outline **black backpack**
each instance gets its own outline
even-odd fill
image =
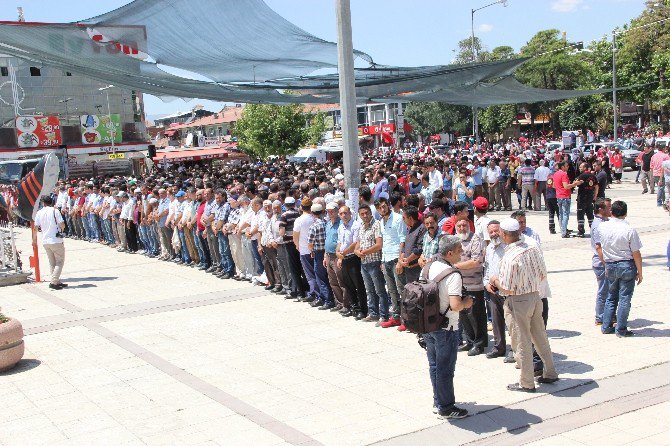
[[[431,262],[423,267],[419,280],[406,284],[401,293],[401,319],[408,331],[419,334],[429,333],[444,327],[446,318],[446,312],[440,313],[440,302],[438,284],[452,274],[456,273],[460,275],[460,271],[451,266],[448,267],[432,280],[428,280],[428,271],[433,262]]]

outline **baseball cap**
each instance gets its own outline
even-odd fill
[[[175,195],[176,198],[177,196],[177,198],[185,196],[187,194],[183,191],[182,190],[178,191]]]
[[[484,197],[480,196],[473,201],[473,206],[478,209],[488,209],[489,205],[489,201]]]

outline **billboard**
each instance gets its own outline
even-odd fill
[[[20,148],[57,147],[62,144],[60,122],[58,116],[18,116],[15,121],[17,133],[17,143]]]
[[[103,144],[120,143],[122,142],[121,119],[119,114],[113,114],[109,115],[81,115],[80,119],[82,138],[82,144]]]

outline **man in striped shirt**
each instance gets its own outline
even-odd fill
[[[507,386],[508,390],[528,392],[535,392],[532,345],[534,340],[536,349],[544,364],[543,375],[537,379],[538,383],[555,383],[558,379],[542,316],[542,304],[539,293],[541,285],[547,274],[546,268],[542,254],[538,247],[529,245],[522,240],[518,221],[511,217],[502,221],[500,225],[502,239],[508,246],[500,262],[498,274],[490,277],[489,284],[496,288],[501,296],[505,297],[504,308],[512,340],[512,347],[515,352],[521,371],[521,376],[519,382]]]

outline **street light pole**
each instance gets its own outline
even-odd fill
[[[474,14],[478,11],[489,7],[498,4],[502,4],[505,8],[507,5],[507,0],[498,0],[482,7],[471,9],[471,59],[473,63],[476,62],[477,58],[475,43],[474,22]],[[473,112],[473,131],[477,145],[480,143],[479,131],[478,114],[478,108],[473,106],[472,108]]]
[[[337,18],[339,87],[341,115],[341,123],[343,146],[343,159],[346,193],[353,212],[357,212],[358,202],[358,191],[361,183],[360,176],[360,150],[358,144],[358,133],[356,99],[352,34],[350,0],[335,0]]]
[[[106,95],[107,104],[108,112],[108,120],[111,127],[111,137],[112,153],[116,153],[115,150],[115,139],[116,129],[111,117],[111,112],[109,98],[108,90],[114,87],[114,85],[108,85],[108,86],[100,88],[99,87],[99,91],[105,91]]]

